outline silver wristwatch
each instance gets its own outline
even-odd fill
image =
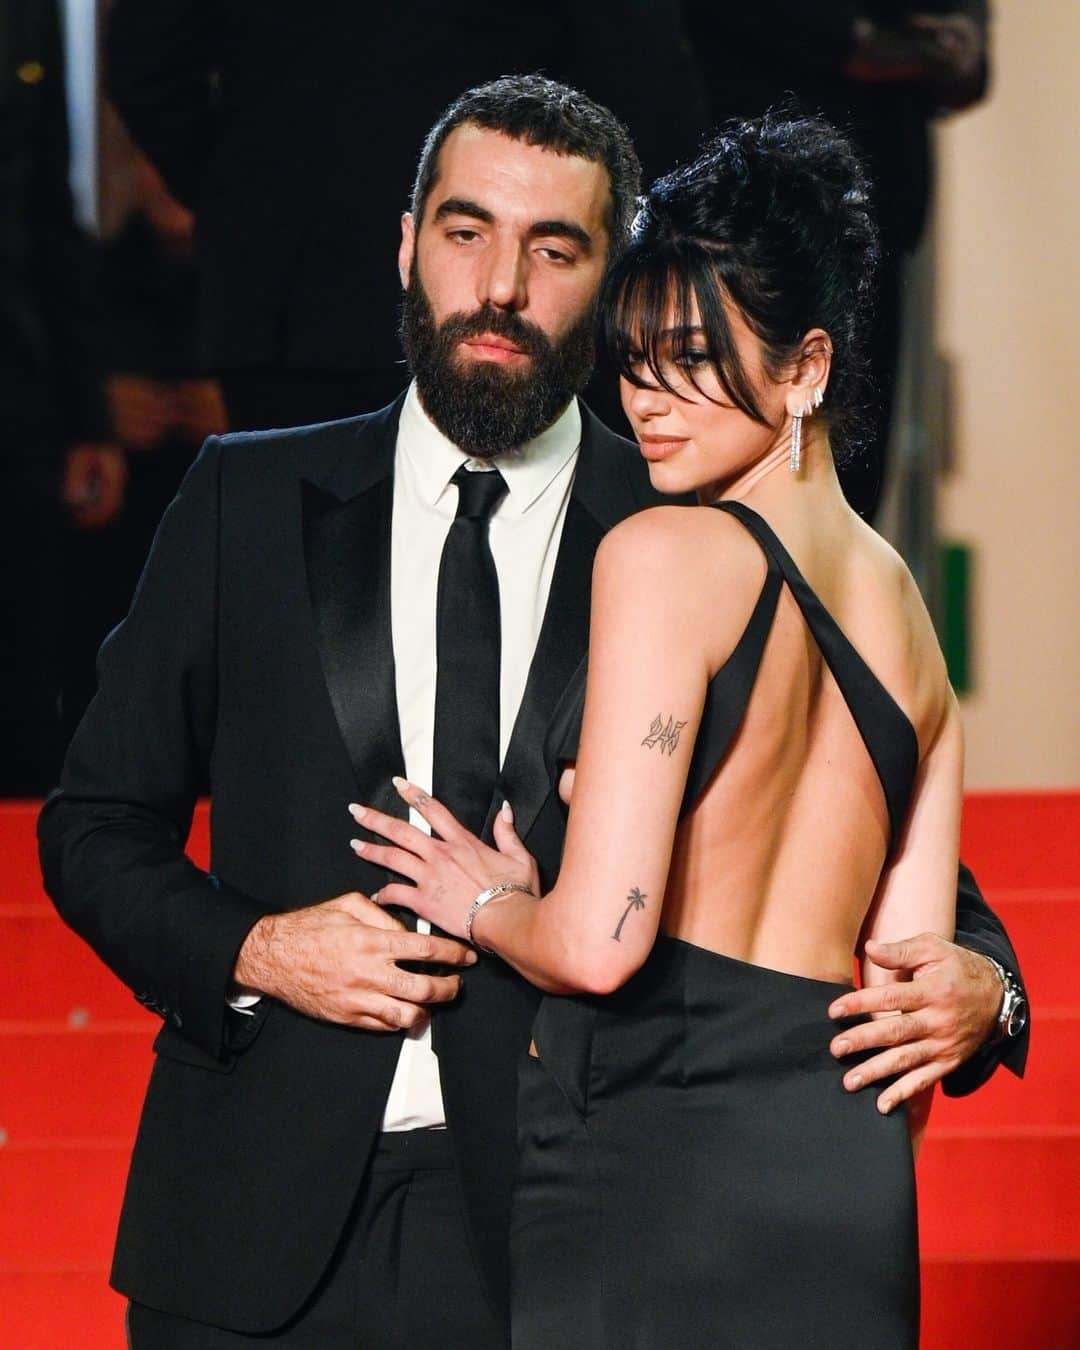
[[[1014,976],[992,957],[986,956],[997,973],[1002,983],[1003,995],[998,1015],[996,1031],[991,1044],[1018,1037],[1026,1025],[1028,1013],[1027,1001],[1022,988]]]

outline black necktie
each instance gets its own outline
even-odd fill
[[[458,507],[441,556],[437,596],[437,673],[433,751],[433,792],[469,830],[479,834],[484,824],[499,772],[500,626],[498,579],[488,540],[489,519],[507,487],[498,471],[470,471],[463,465],[451,479],[458,488]]]

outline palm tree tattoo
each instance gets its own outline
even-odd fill
[[[627,899],[627,905],[612,936],[614,940],[621,941],[621,932],[626,919],[632,910],[641,910],[645,908],[646,893],[641,892],[639,888],[635,887],[630,890]]]

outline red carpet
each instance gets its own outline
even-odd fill
[[[1080,1001],[1076,978],[1080,924],[1080,794],[973,794],[966,805],[963,852],[1016,941],[1035,1010],[1035,1028],[1026,1081],[1001,1073],[973,1098],[951,1102],[939,1095],[919,1166],[924,1282],[923,1350],[1070,1350],[1080,1344]],[[21,1350],[124,1350],[123,1303],[106,1285],[110,1249],[157,1019],[140,1008],[127,991],[58,920],[40,889],[33,838],[36,804],[0,804],[0,1344]],[[200,812],[190,848],[200,861],[207,856],[207,816]]]

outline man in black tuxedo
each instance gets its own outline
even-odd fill
[[[541,756],[546,723],[586,646],[591,558],[606,528],[651,500],[639,456],[573,397],[589,375],[591,314],[607,255],[626,236],[638,183],[627,133],[604,108],[535,75],[498,81],[458,99],[428,136],[398,259],[406,300],[403,335],[416,383],[382,412],[294,431],[211,438],[161,526],[129,617],[102,649],[100,689],[71,747],[60,792],[45,805],[40,828],[45,881],[63,916],[164,1021],[125,1198],[112,1282],[129,1296],[132,1345],[142,1347],[492,1347],[506,1344],[508,1218],[514,1157],[516,1061],[525,1052],[537,993],[500,962],[438,935],[407,931],[367,899],[387,876],[350,852],[349,800],[403,813],[391,776],[475,781],[479,741],[498,738],[496,766],[481,784],[483,829],[508,798],[520,833],[549,885],[559,863],[564,816]],[[1001,997],[997,974],[974,952],[942,942],[915,979],[907,1053],[944,1073],[988,1039]],[[463,530],[474,562],[496,576],[502,648],[496,695],[478,696],[492,672],[475,664],[486,615],[448,617],[461,595],[440,586]],[[1017,969],[1004,933],[966,876],[960,890],[959,940]],[[182,854],[197,790],[206,776],[213,786],[212,873],[200,872]],[[439,706],[449,672],[472,686],[488,723],[460,736],[477,708]],[[969,1090],[998,1063],[991,1048],[956,1086]]]

